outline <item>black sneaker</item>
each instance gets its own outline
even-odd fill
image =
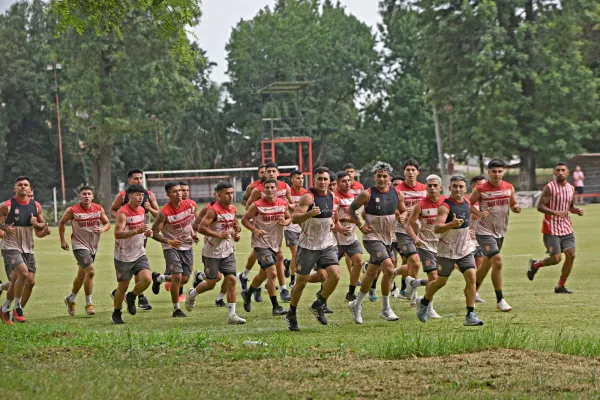
[[[272,315],[274,316],[278,316],[285,315],[289,312],[288,311],[279,305],[272,309]]]
[[[113,289],[115,290],[111,291],[109,295],[110,295],[111,299],[115,300],[114,299],[116,293],[116,289]]]
[[[242,273],[238,273],[238,275],[237,276],[240,283],[240,288],[243,290],[241,291],[247,290],[248,283],[249,279],[243,277]]]
[[[243,300],[243,306],[245,311],[247,312],[251,312],[251,303],[252,297],[248,292],[247,290],[243,290],[241,293],[241,296]]]
[[[573,292],[569,290],[565,287],[564,286],[562,287],[555,287],[555,288],[554,292],[557,294],[573,294]]]
[[[263,302],[262,293],[262,288],[259,288],[255,290],[253,294],[254,296],[254,300],[259,303],[262,302]]]
[[[148,300],[146,296],[142,295],[143,296],[138,297],[138,308],[141,310],[151,310],[152,308],[152,306],[150,305]]]
[[[195,288],[201,283],[204,281],[204,277],[202,272],[198,270],[194,272],[194,279],[193,283],[194,287]]]
[[[160,289],[161,283],[157,281],[157,278],[161,275],[157,272],[152,272],[152,292],[156,295],[158,295],[160,291]]]
[[[286,289],[282,289],[280,293],[280,297],[282,301],[283,302],[285,303],[290,302],[291,297],[290,296],[290,292]]]
[[[285,318],[288,326],[289,331],[300,331],[297,320],[297,318],[296,314],[287,313]]]
[[[175,309],[172,316],[175,317],[187,317],[187,315],[180,309]]]
[[[333,314],[333,311],[329,309],[327,304],[325,303],[323,306],[323,310],[324,314]]]
[[[215,302],[215,306],[218,307],[225,307],[228,305],[223,301],[225,300],[219,299],[221,300],[216,300]]]
[[[0,297],[2,294],[3,290],[0,288]],[[3,283],[1,279],[0,281],[0,285]]]
[[[318,300],[321,294],[321,290],[318,290],[316,293],[316,297]]]
[[[137,311],[136,307],[135,302],[137,296],[132,292],[128,292],[125,296],[125,300],[127,305],[127,309],[128,311],[131,315],[135,315]]]
[[[348,302],[354,301],[357,297],[355,294],[347,293],[345,297],[345,300]]]
[[[291,275],[291,268],[290,270],[291,261],[288,259],[284,259],[283,264],[284,262],[284,274],[286,278],[289,278]]]
[[[112,314],[112,324],[124,324],[124,322],[122,318],[122,315],[121,310],[114,310]]]
[[[526,274],[529,280],[531,281],[533,280],[535,275],[538,271],[538,269],[534,268],[533,265],[538,260],[530,259],[528,264],[528,268]]]
[[[322,324],[323,325],[327,325],[328,321],[324,314],[324,307],[322,306],[318,306],[315,301],[309,308],[310,312],[314,315],[316,316],[318,322]]]

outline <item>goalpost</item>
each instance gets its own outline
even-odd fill
[[[248,180],[251,182],[256,179],[257,167],[245,167],[239,168],[202,169],[192,170],[179,170],[147,171],[143,172],[143,185],[154,193],[159,204],[166,203],[168,200],[164,191],[164,186],[168,181],[175,180],[179,180],[188,182],[190,186],[190,198],[195,200],[208,201],[214,197],[214,186],[220,181],[228,181],[233,185],[234,191],[234,203],[242,199],[237,194],[246,189],[243,185],[243,180]],[[288,176],[291,171],[298,169],[298,165],[288,165],[286,166],[278,166],[282,176]]]

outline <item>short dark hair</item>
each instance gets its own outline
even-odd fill
[[[276,185],[277,187],[277,180],[273,179],[268,179],[264,182],[264,186],[265,186],[270,183],[272,183]]]
[[[31,183],[30,179],[26,176],[20,176],[16,178],[14,182],[15,184],[20,181],[27,180],[31,185]]]
[[[558,161],[555,165],[555,168],[559,166],[564,166],[568,168],[568,166],[566,162],[562,161]]]
[[[297,175],[303,175],[302,171],[301,171],[297,169],[293,171],[290,174],[290,179]]]
[[[266,168],[267,165],[263,163],[264,164],[260,164],[257,168],[257,170],[261,170],[260,169]]]
[[[464,181],[466,185],[467,181],[467,180],[465,176],[461,174],[455,174],[457,175],[452,175],[450,179],[450,182],[459,181]]]
[[[344,170],[349,169],[356,169],[355,165],[351,163],[348,163],[343,166],[343,168]]]
[[[491,159],[488,163],[487,169],[496,168],[503,168],[507,165],[506,164],[503,160],[495,158],[496,159]]]
[[[349,176],[349,174],[344,171],[340,171],[336,172],[336,173],[338,180],[340,180],[344,178],[345,177]]]
[[[481,180],[485,180],[486,179],[485,176],[481,175],[480,175],[473,177],[471,180],[471,184],[474,185],[479,181]]]
[[[394,176],[393,178],[392,176],[392,181],[399,180],[403,181],[404,183],[405,179],[403,176]]]
[[[186,181],[182,181],[184,180],[180,181],[179,180],[179,185],[182,186],[189,186],[188,182]]]
[[[333,172],[330,171],[329,173],[330,177],[331,182],[332,181],[336,181],[338,180],[338,176]]]
[[[167,194],[170,193],[171,189],[176,186],[180,186],[180,182],[178,181],[168,181],[165,185],[165,191]]]
[[[134,185],[130,185],[127,190],[127,194],[140,193],[146,193],[146,189],[141,185],[137,184],[132,184]]]
[[[88,185],[85,185],[79,188],[79,193],[83,192],[84,190],[88,190],[92,191],[93,194],[94,192],[94,191],[92,187]]]
[[[143,171],[140,169],[139,169],[135,168],[137,169],[132,169],[128,171],[127,177],[130,178],[133,174],[140,173],[138,174],[143,174]]]
[[[265,168],[274,168],[278,169],[278,165],[275,162],[271,161],[272,162],[269,162],[265,164]]]
[[[232,184],[230,182],[226,181],[219,181],[215,187],[215,192],[220,192],[224,190],[229,188],[233,188]]]
[[[419,163],[417,160],[413,159],[407,159],[403,164],[403,165],[402,169],[405,170],[407,166],[414,166],[418,171],[419,169]]]
[[[321,166],[323,167],[318,167],[314,170],[314,174],[315,176],[319,174],[326,173],[328,173],[330,176],[331,178],[331,172],[327,167]]]

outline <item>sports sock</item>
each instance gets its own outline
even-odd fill
[[[430,303],[430,299],[429,301],[426,297],[422,297],[421,302],[422,305],[428,307]]]
[[[405,280],[403,279],[401,283],[401,290],[406,290],[407,286]]]
[[[73,293],[71,293],[69,297],[69,299],[71,302],[75,302],[77,294]]]
[[[467,309],[467,315],[472,312],[474,312],[474,309],[476,308],[472,307],[466,307]]]
[[[189,291],[188,295],[190,298],[195,299],[197,295],[197,291],[195,289],[190,291]]]
[[[362,304],[362,303],[366,297],[368,293],[363,293],[363,292],[359,290],[356,301],[357,301],[357,304]]]
[[[222,293],[220,291],[217,297],[217,301],[223,300],[225,296],[226,295]]]
[[[227,304],[228,308],[228,316],[230,317],[234,315],[235,315],[236,303],[229,303]]]
[[[179,295],[182,295],[183,293],[183,286],[181,285],[179,289]]]
[[[539,260],[537,261],[533,264],[533,268],[536,269],[538,269],[542,267],[543,265],[542,266],[542,262],[543,261]]]
[[[166,276],[161,274],[161,275],[158,276],[156,280],[158,281],[156,282],[162,283],[166,281],[165,277]]]
[[[352,295],[355,293],[356,287],[357,286],[349,285],[349,288],[348,293]]]
[[[92,295],[88,295],[90,296],[85,296],[86,300],[86,305],[88,305],[92,304]]]
[[[561,276],[558,283],[558,287],[560,288],[564,287],[567,279],[567,277]]]
[[[291,275],[290,285],[293,286],[295,283],[296,279],[296,275]]]
[[[252,294],[256,291],[260,289],[261,288],[255,288],[251,285],[249,286],[248,286],[247,290],[248,294]]]
[[[389,299],[389,295],[387,296],[382,296],[382,310],[386,310],[390,308]]]
[[[497,302],[500,302],[504,297],[503,298],[503,294],[502,290],[496,290],[495,292],[497,300]]]
[[[281,285],[280,289],[281,291],[286,290],[287,290],[287,289],[286,285]]]
[[[480,282],[476,282],[476,289],[478,292],[480,285],[481,287],[481,283]]]
[[[8,299],[6,300],[5,300],[2,306],[1,312],[7,312],[9,311],[13,301]]]
[[[15,302],[15,306],[13,307],[18,308],[22,308],[21,302],[21,298],[20,297],[18,298],[15,297],[14,302]]]
[[[247,279],[249,274],[251,270],[249,269],[244,269],[244,271],[242,273],[242,277],[246,279]]]
[[[376,289],[377,279],[377,278],[373,280],[371,287],[371,289]]]
[[[279,306],[277,299],[277,296],[270,296],[271,304],[272,302],[272,307],[275,308],[278,306]]]
[[[297,306],[293,306],[291,304],[288,312],[291,315],[296,315],[296,312]]]
[[[179,310],[180,308],[179,302],[175,303],[173,303],[173,309],[175,310]]]

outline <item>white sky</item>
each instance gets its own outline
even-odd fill
[[[211,77],[213,81],[222,82],[228,79],[225,73],[226,69],[226,57],[225,46],[229,38],[232,28],[242,19],[251,19],[258,11],[266,6],[272,7],[275,2],[274,0],[202,0],[202,7],[203,16],[200,25],[195,28],[195,32],[201,47],[206,50],[209,60],[216,62],[217,66],[213,70]],[[371,26],[374,32],[375,24],[379,21],[378,10],[378,0],[339,0],[345,6],[348,12],[354,15],[360,20]],[[0,12],[4,12],[16,0],[0,0]]]

